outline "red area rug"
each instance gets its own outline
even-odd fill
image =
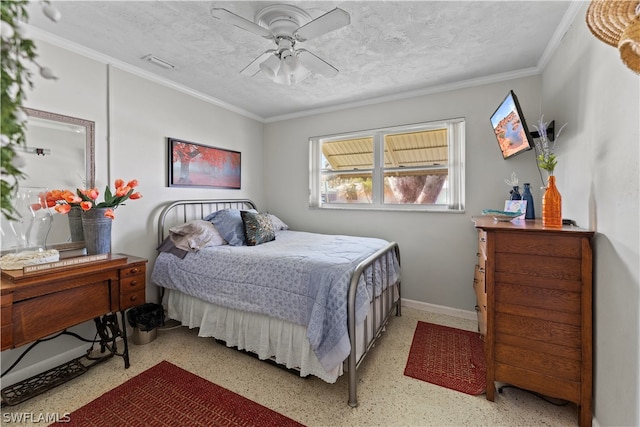
[[[261,426],[301,426],[303,425],[276,412],[165,361],[163,361],[70,414],[70,422],[66,423],[52,424],[56,426],[103,426],[107,427],[122,426],[151,426],[155,427],[168,426]]]
[[[486,381],[486,367],[483,348],[484,344],[479,333],[423,322],[418,322],[414,335],[404,375],[468,394],[475,395],[481,394],[485,391]]]

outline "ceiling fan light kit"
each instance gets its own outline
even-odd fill
[[[333,77],[338,74],[338,70],[330,64],[307,50],[296,48],[296,44],[312,39],[350,24],[350,16],[346,11],[336,8],[314,19],[304,10],[295,6],[278,4],[265,7],[256,14],[255,22],[250,21],[222,8],[215,8],[211,10],[212,16],[237,27],[273,41],[276,45],[276,49],[270,49],[266,51],[239,72],[244,75],[253,76],[261,73],[276,83],[288,85],[304,80],[312,73],[320,74],[326,77]]]

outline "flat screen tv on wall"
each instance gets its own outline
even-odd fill
[[[532,149],[534,143],[531,135],[529,131],[516,95],[513,91],[510,91],[493,114],[490,120],[501,152],[504,159],[509,158],[521,153]]]

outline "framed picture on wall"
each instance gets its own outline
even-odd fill
[[[173,187],[207,187],[237,189],[241,189],[241,152],[213,147],[169,137],[168,142],[168,186]]]

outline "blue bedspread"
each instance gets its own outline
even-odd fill
[[[205,248],[196,253],[189,253],[182,259],[167,253],[160,253],[155,263],[151,279],[156,285],[176,290],[218,305],[246,311],[264,314],[308,327],[307,336],[313,350],[326,370],[333,369],[348,356],[350,349],[347,327],[347,296],[351,275],[358,263],[389,243],[385,240],[341,235],[327,235],[287,230],[277,231],[276,240],[256,246],[218,246]],[[378,295],[387,283],[373,282],[369,276],[366,287],[362,279],[357,289],[356,308],[356,322],[360,323],[365,318],[370,300],[374,294]],[[399,276],[399,265],[394,253],[391,265],[394,277],[393,284]],[[386,270],[386,265],[377,267],[379,272]]]

